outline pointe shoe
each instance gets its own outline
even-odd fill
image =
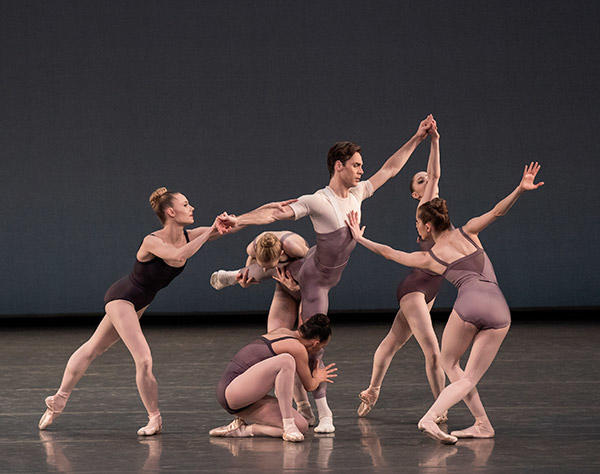
[[[54,420],[59,417],[65,407],[59,408],[55,402],[55,397],[59,397],[59,395],[55,395],[46,397],[45,402],[47,408],[39,421],[38,426],[39,430],[44,430],[53,423]]]
[[[160,414],[152,416],[149,416],[149,421],[147,425],[138,429],[137,434],[139,436],[150,436],[158,434],[162,431],[162,419]]]
[[[306,419],[309,426],[314,426],[316,423],[316,418],[312,409],[309,402],[298,402],[297,405],[297,411]]]
[[[358,396],[361,402],[357,410],[358,417],[365,417],[372,409],[376,403],[379,396],[380,388],[369,387],[369,388],[361,392]]]
[[[209,436],[220,437],[249,437],[254,436],[248,432],[248,426],[245,421],[238,417],[236,417],[232,422],[227,425],[221,426],[213,429],[209,431]]]
[[[319,433],[332,433],[335,431],[335,427],[333,424],[333,420],[332,416],[324,416],[319,419],[319,425],[314,428],[314,432]]]
[[[220,290],[226,287],[234,285],[237,283],[237,279],[236,279],[238,272],[235,271],[219,270],[211,274],[210,281],[210,285],[216,290]]]
[[[489,426],[482,424],[475,423],[474,425],[468,428],[461,430],[456,430],[451,432],[451,435],[460,438],[469,438],[486,439],[495,437],[495,432],[491,425]]]
[[[433,419],[426,419],[422,418],[417,425],[419,430],[423,432],[428,436],[433,439],[439,441],[444,444],[448,444],[450,445],[455,444],[458,440],[457,436],[450,435],[442,431],[437,425]]]
[[[283,440],[290,442],[300,442],[304,440],[304,436],[295,426],[292,428],[284,431],[282,435]]]

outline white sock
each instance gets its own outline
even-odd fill
[[[322,397],[322,398],[315,399],[315,403],[317,408],[318,414],[320,419],[324,417],[332,417],[332,412],[328,406],[326,397]]]

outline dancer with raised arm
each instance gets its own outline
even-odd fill
[[[236,418],[228,425],[213,429],[208,433],[212,436],[237,437],[266,436],[281,437],[287,441],[298,442],[304,439],[304,434],[308,429],[308,424],[304,417],[292,408],[292,397],[295,374],[301,380],[306,390],[315,390],[320,383],[333,383],[332,378],[336,377],[334,364],[310,370],[308,355],[319,351],[330,342],[331,334],[329,318],[322,314],[317,314],[309,319],[295,331],[283,328],[268,332],[238,351],[227,367],[217,387],[217,398],[222,407],[230,414],[236,414]],[[268,395],[274,388],[276,397]]]
[[[434,399],[440,394],[444,387],[445,377],[440,360],[440,349],[431,321],[430,311],[443,280],[443,276],[414,267],[411,272],[400,284],[397,290],[399,309],[389,332],[379,345],[374,355],[370,386],[359,394],[360,404],[357,411],[358,416],[365,417],[377,402],[384,377],[396,352],[414,335],[425,356],[426,374]],[[419,201],[417,211],[422,204],[438,196],[439,192],[438,186],[441,175],[439,140],[439,134],[435,120],[429,131],[431,142],[427,170],[416,173],[410,181],[411,196]],[[419,236],[417,241],[421,250],[426,251],[435,244],[430,234],[423,238]],[[437,422],[447,421],[447,416],[441,416]]]
[[[445,200],[437,198],[420,206],[416,223],[417,230],[422,238],[431,233],[436,244],[426,252],[406,253],[364,238],[365,227],[361,228],[359,215],[355,212],[349,213],[347,222],[354,238],[370,250],[403,265],[425,269],[441,275],[458,288],[458,295],[443,334],[441,355],[443,367],[451,382],[441,393],[427,412],[418,423],[418,427],[429,436],[446,444],[454,444],[460,438],[489,438],[494,436],[494,430],[479,397],[476,386],[493,361],[509,329],[511,321],[510,311],[498,284],[492,265],[477,235],[498,218],[506,214],[523,192],[537,189],[545,183],[533,183],[541,166],[533,162],[525,167],[521,181],[514,191],[498,203],[491,211],[470,220],[460,229],[452,229]],[[467,429],[445,433],[436,425],[436,419],[461,400],[464,400],[475,420],[475,424]],[[464,372],[460,366],[460,359],[472,342],[472,347]]]
[[[187,260],[191,257],[210,239],[218,237],[214,222],[211,227],[198,227],[187,231],[184,227],[194,223],[194,209],[183,194],[162,187],[153,192],[150,197],[151,206],[163,225],[161,229],[146,236],[138,249],[132,273],[113,284],[108,290],[104,299],[106,313],[93,335],[71,355],[66,367],[60,387],[56,393],[45,400],[47,408],[39,422],[39,430],[45,430],[61,414],[73,389],[94,359],[109,348],[121,338],[134,359],[136,370],[136,381],[139,393],[149,418],[148,424],[137,431],[137,435],[148,436],[160,433],[163,424],[158,405],[158,386],[152,370],[152,358],[149,346],[142,331],[139,320],[159,290],[165,287],[183,271]]]
[[[380,187],[400,171],[418,145],[425,139],[434,119],[430,114],[426,119],[421,122],[415,135],[388,159],[374,175],[366,181],[361,181],[363,164],[360,147],[352,142],[338,142],[329,150],[327,161],[330,178],[329,185],[313,194],[301,196],[298,200],[282,208],[260,208],[238,217],[232,216],[220,216],[218,225],[224,229],[237,225],[262,225],[285,219],[299,219],[305,216],[310,216],[316,235],[317,244],[308,251],[306,257],[288,265],[287,269],[300,286],[301,298],[301,321],[316,313],[327,313],[329,303],[328,296],[330,289],[339,282],[350,255],[356,244],[345,224],[345,216],[350,211],[360,212],[362,201],[370,196]],[[327,403],[325,383],[313,394],[319,415],[319,423],[314,431],[323,433],[335,431],[332,413]]]

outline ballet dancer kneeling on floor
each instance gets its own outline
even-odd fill
[[[422,237],[431,234],[435,243],[428,252],[406,253],[369,240],[363,237],[365,227],[361,228],[357,213],[349,213],[347,222],[355,239],[370,250],[403,265],[425,269],[442,275],[458,288],[458,295],[443,334],[441,353],[442,365],[451,382],[440,394],[434,403],[418,423],[418,428],[434,439],[447,444],[455,444],[459,438],[489,438],[494,436],[494,431],[479,397],[476,386],[492,363],[509,329],[511,321],[510,311],[498,284],[492,265],[477,235],[498,218],[506,214],[523,192],[537,189],[545,183],[533,183],[541,166],[533,162],[525,167],[521,181],[512,193],[497,204],[491,211],[470,220],[460,229],[452,229],[445,200],[437,198],[420,206],[416,223],[417,230]],[[444,433],[434,421],[463,399],[475,419],[475,424],[467,429]],[[472,342],[472,347],[464,372],[460,366],[460,359]]]
[[[296,330],[280,328],[263,335],[238,351],[230,362],[217,386],[217,400],[226,411],[237,416],[229,425],[216,428],[208,432],[212,436],[235,437],[270,436],[281,437],[287,441],[298,442],[304,439],[304,434],[308,429],[308,424],[305,418],[293,408],[292,402],[295,377],[296,373],[307,391],[315,390],[322,382],[332,383],[337,370],[332,363],[324,367],[317,366],[311,371],[309,364],[309,354],[317,353],[329,343],[331,336],[330,320],[326,315],[318,314],[309,319]],[[268,394],[273,388],[275,392],[275,397]]]

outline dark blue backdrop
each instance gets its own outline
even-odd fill
[[[327,184],[326,153],[332,142],[346,138],[362,144],[367,178],[414,132],[419,120],[432,111],[440,124],[443,174],[441,188],[456,225],[488,209],[518,183],[524,162],[540,160],[545,188],[523,197],[508,215],[481,235],[511,307],[600,306],[598,281],[600,214],[596,186],[599,154],[596,136],[599,114],[600,14],[597,2],[418,2],[374,1],[290,2],[154,1],[133,2],[2,2],[0,18],[2,124],[0,128],[3,184],[1,246],[0,314],[101,312],[103,293],[114,280],[130,271],[139,241],[158,225],[146,199],[153,189],[163,185],[184,192],[195,206],[198,223],[208,223],[222,210],[240,213],[267,201],[307,194]],[[190,261],[183,275],[157,297],[152,310],[175,312],[255,311],[268,308],[272,287],[215,291],[207,283],[212,270],[241,265],[245,243],[261,230],[257,227],[209,244]],[[414,248],[414,201],[408,197],[408,177],[425,166],[429,144],[423,144],[400,175],[363,204],[363,220],[370,238],[409,250]],[[358,247],[331,301],[332,310],[395,308],[395,287],[406,270]],[[297,231],[314,241],[309,220],[272,225]],[[437,305],[451,306],[454,291],[447,287]]]

